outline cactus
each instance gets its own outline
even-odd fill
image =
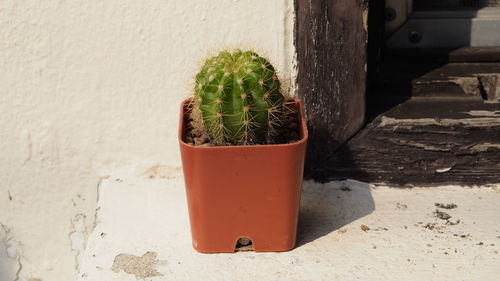
[[[196,75],[194,105],[194,111],[197,111],[204,128],[214,143],[220,145],[243,145],[272,143],[277,129],[283,121],[287,109],[285,96],[281,92],[281,87],[275,71],[269,61],[253,52],[237,50],[233,52],[223,51],[216,56],[206,60],[200,72]]]

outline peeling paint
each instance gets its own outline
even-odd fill
[[[439,146],[423,143],[398,139],[388,139],[393,143],[397,145],[403,145],[422,149],[427,151],[446,152],[450,152],[455,150],[454,145],[443,145]],[[485,152],[489,149],[500,149],[500,143],[494,143],[484,142],[486,143],[481,143],[473,145],[466,148],[471,152],[479,153],[480,152]],[[436,172],[441,173],[440,170]]]
[[[364,32],[368,32],[368,9],[367,9],[365,10],[364,10],[362,15],[363,17],[363,29],[366,31]],[[367,37],[366,42],[368,42],[368,38]]]
[[[481,92],[483,93],[483,97],[487,102],[492,103],[498,103],[500,100],[500,75],[498,74],[488,74],[486,75],[478,75],[477,79],[478,79],[480,87],[481,87]]]
[[[500,111],[496,111],[478,110],[473,110],[466,112],[462,112],[471,116],[489,117],[500,117]]]
[[[1,240],[0,249],[0,277],[2,281],[21,281],[21,272],[23,268],[22,259],[23,259],[22,250],[22,243],[14,239],[14,238],[9,228],[5,224],[0,223],[0,236]]]
[[[500,118],[491,118],[485,117],[473,118],[451,119],[441,119],[437,120],[433,118],[404,119],[400,119],[382,116],[379,126],[395,125],[400,127],[405,126],[419,126],[434,125],[439,126],[462,125],[465,127],[483,127],[500,126]]]
[[[149,277],[162,276],[164,275],[156,270],[156,266],[159,262],[156,252],[146,252],[142,257],[126,254],[120,254],[115,257],[114,262],[112,267],[112,271],[116,273],[122,271],[128,274],[133,274],[139,279],[143,279]]]
[[[454,79],[446,80],[437,80],[427,81],[424,83],[431,83],[442,82],[447,83],[449,82],[454,83],[459,86],[462,90],[464,94],[474,96],[480,96],[481,94],[481,89],[479,81],[476,77],[455,77]]]
[[[454,167],[447,167],[445,168],[440,168],[436,169],[436,173],[444,173],[449,171]]]
[[[474,96],[481,97],[486,103],[497,103],[500,99],[500,83],[496,82],[500,80],[500,75],[492,73],[485,74],[477,73],[473,73],[468,76],[459,76],[457,77],[444,75],[436,76],[437,74],[425,75],[429,77],[415,80],[414,84],[420,86],[431,86],[441,82],[446,87],[453,87],[452,93],[456,91],[454,85],[461,89],[461,92],[467,96]]]
[[[500,143],[480,143],[482,144],[477,144],[471,147],[471,151],[480,152],[484,152],[488,151],[488,149],[492,148],[496,149],[500,149]]]
[[[86,243],[88,237],[88,233],[85,226],[86,216],[83,214],[78,214],[72,218],[71,223],[72,229],[68,236],[71,242],[71,248],[75,253],[75,267],[77,271],[79,270],[84,254]]]
[[[450,148],[436,146],[434,145],[430,145],[423,143],[416,142],[414,141],[410,141],[398,139],[390,139],[391,142],[398,145],[404,145],[413,147],[420,148],[424,150],[431,151],[436,151],[447,152],[451,150]]]

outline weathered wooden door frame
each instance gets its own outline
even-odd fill
[[[455,184],[476,185],[500,182],[500,104],[496,92],[500,82],[500,46],[493,49],[479,49],[471,48],[447,54],[447,61],[440,66],[434,66],[410,78],[410,91],[392,87],[400,80],[397,75],[401,65],[408,67],[410,72],[402,71],[402,77],[427,64],[438,62],[431,56],[421,63],[421,55],[417,53],[415,64],[400,61],[399,55],[385,66],[385,59],[379,60],[377,54],[382,42],[378,28],[383,26],[385,9],[383,0],[357,0],[295,0],[296,21],[295,36],[298,64],[298,94],[305,104],[310,136],[305,176],[320,181],[349,178],[366,181],[387,183],[393,185],[430,185]],[[443,93],[438,83],[430,84],[425,96],[419,96],[412,83],[435,81],[427,78],[436,74],[440,81],[446,76],[452,80],[462,77],[478,87],[476,96],[466,95],[450,97]],[[389,81],[389,86],[384,84],[381,90],[374,90],[370,83],[369,100],[366,95],[368,75],[374,74]],[[391,105],[392,95],[386,96],[393,88],[405,97]],[[389,68],[395,75],[384,76],[382,71],[371,71],[378,68]],[[383,95],[382,102],[373,107],[374,96],[378,101],[380,91]],[[366,124],[366,104],[370,110],[370,123]],[[481,77],[487,72],[487,85]],[[368,43],[368,25],[370,25],[370,43]],[[488,92],[496,93],[490,101]],[[370,19],[368,22],[368,8],[370,8]],[[380,48],[385,57],[385,48]]]
[[[365,124],[365,98],[367,71],[367,32],[368,0],[295,0],[296,19],[295,28],[295,42],[297,51],[298,69],[298,96],[305,101],[306,113],[309,119],[310,141],[306,166],[306,177],[320,179],[324,176],[324,166],[328,159],[332,157],[335,152]]]

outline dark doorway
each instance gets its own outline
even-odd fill
[[[500,182],[500,74],[500,20],[500,1],[430,1],[420,0],[352,1],[347,0],[329,1],[296,1],[297,23],[296,36],[299,66],[299,95],[305,100],[311,131],[312,148],[309,152],[309,176],[320,181],[348,178],[399,185],[415,184],[430,185],[447,183],[474,184]],[[365,29],[355,30],[357,19],[365,19],[368,25],[368,44],[355,40],[350,52],[337,52],[346,48],[341,42],[348,42]],[[366,105],[365,121],[356,134],[348,133],[340,137],[338,132],[349,126],[360,115],[352,115],[352,109]],[[364,65],[350,63],[364,58],[368,69],[367,80],[351,79]],[[352,99],[353,89],[358,90],[363,82],[367,87],[365,100]],[[344,87],[345,80],[352,86]],[[341,54],[340,58],[331,54]]]

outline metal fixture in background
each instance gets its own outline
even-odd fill
[[[385,13],[385,20],[388,21],[393,21],[396,17],[396,11],[392,8],[386,8]]]
[[[386,13],[385,18],[386,20],[385,25],[385,29],[386,35],[392,33],[407,21],[407,16],[411,13],[413,5],[413,0],[386,0]],[[395,16],[392,18],[388,17],[388,13],[392,13],[391,16]],[[392,10],[394,12],[388,12]]]
[[[500,2],[499,0],[438,0],[440,1],[432,0],[433,1],[423,0],[424,1],[415,0],[413,9],[416,11],[444,10],[457,10],[472,9],[476,9],[499,6]]]
[[[422,39],[422,35],[417,31],[410,31],[408,37],[408,38],[411,43],[418,44]]]
[[[500,0],[445,0],[441,1],[429,0],[386,0],[385,30],[386,38],[386,45],[391,48],[447,48],[500,46]]]

